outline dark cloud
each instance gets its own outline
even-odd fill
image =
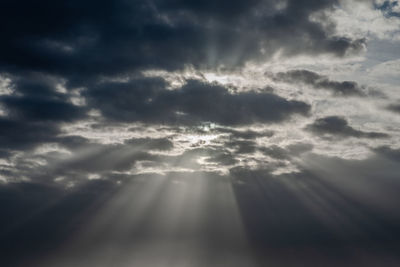
[[[384,146],[382,147],[381,147],[374,149],[375,152],[394,161],[399,162],[400,162],[400,149],[393,149],[389,147],[385,146]]]
[[[0,46],[1,69],[10,71],[25,70],[41,71],[70,77],[78,81],[99,74],[111,75],[134,70],[152,68],[173,69],[182,68],[186,63],[198,66],[214,66],[222,64],[226,66],[234,66],[252,59],[269,57],[279,49],[288,54],[315,54],[328,53],[340,56],[351,50],[361,50],[364,40],[352,40],[341,36],[331,37],[331,32],[320,24],[308,18],[314,12],[331,8],[336,4],[336,0],[313,1],[307,0],[297,1],[289,0],[285,8],[279,8],[280,2],[275,0],[229,1],[209,1],[151,0],[128,1],[118,0],[111,3],[104,1],[43,1],[34,5],[29,1],[3,1],[0,24],[2,25],[3,41]]]
[[[398,1],[374,1],[374,7],[382,12],[384,16],[388,18],[393,17],[400,17],[400,12],[396,11],[396,7],[400,6]]]
[[[31,148],[41,143],[49,142],[53,142],[57,139],[57,135],[61,133],[59,128],[61,123],[72,122],[86,117],[86,108],[71,104],[69,93],[61,93],[57,91],[58,84],[56,79],[45,75],[37,74],[27,74],[24,76],[11,76],[10,83],[11,94],[0,96],[0,104],[6,115],[0,117],[0,146],[5,149],[18,149],[22,150]]]
[[[296,156],[301,155],[301,154],[312,150],[314,146],[312,144],[304,143],[295,143],[290,145],[289,144],[286,148],[292,155]]]
[[[298,101],[290,101],[270,93],[243,92],[234,94],[229,92],[227,88],[214,84],[210,84],[190,79],[180,90],[165,90],[163,81],[159,79],[140,79],[127,83],[112,83],[102,84],[86,92],[89,105],[99,108],[103,115],[111,120],[124,121],[136,121],[166,123],[191,124],[202,122],[213,122],[226,125],[241,125],[262,122],[279,122],[289,118],[293,114],[307,115],[310,109],[308,104]]]
[[[130,139],[126,141],[125,140],[125,145],[136,147],[136,148],[139,147],[146,150],[154,150],[165,151],[169,150],[173,148],[173,144],[169,139],[165,138],[152,139],[150,138],[133,138],[135,139]]]
[[[392,104],[388,106],[387,109],[396,113],[400,113],[400,104]]]
[[[273,145],[268,147],[262,147],[258,148],[262,153],[273,158],[281,160],[288,160],[292,158],[292,157],[296,157],[302,154],[310,151],[313,149],[313,145],[304,143],[295,143],[285,147],[281,147],[277,145]]]
[[[349,126],[347,121],[344,117],[331,116],[318,119],[313,123],[307,126],[306,129],[311,132],[322,137],[331,136],[347,137],[368,138],[385,138],[389,137],[388,134],[377,132],[366,132],[354,129],[353,127]]]
[[[6,110],[8,116],[12,118],[17,118],[22,120],[31,121],[72,121],[84,117],[83,109],[74,105],[60,100],[32,97],[6,96],[4,97],[0,97],[0,102]]]
[[[235,149],[235,153],[242,154],[254,153],[256,150],[256,143],[252,141],[248,140],[236,140],[234,141],[230,141],[224,144],[227,146],[227,147]]]
[[[290,156],[289,151],[276,145],[272,145],[274,146],[260,148],[260,152],[261,150],[264,154],[273,158],[280,159],[286,159],[290,158]]]
[[[60,133],[57,125],[53,123],[34,122],[21,120],[14,120],[0,117],[0,146],[4,149],[19,149],[23,150],[31,148],[41,143],[46,142],[50,142],[54,140],[56,135]]]
[[[212,156],[206,159],[207,162],[211,162],[219,164],[224,166],[225,165],[233,165],[237,163],[238,161],[235,157],[235,155],[229,152],[225,151],[226,152],[219,152]]]
[[[56,142],[60,144],[62,147],[66,147],[68,149],[73,150],[78,149],[91,144],[91,141],[88,139],[81,136],[70,135],[68,136],[62,136],[57,137]]]
[[[293,70],[286,72],[281,72],[274,75],[274,79],[281,81],[292,83],[296,83],[301,82],[305,84],[310,85],[315,88],[320,89],[324,89],[332,91],[335,95],[342,96],[352,96],[350,95],[359,96],[365,96],[364,88],[360,86],[355,82],[351,81],[342,81],[344,82],[333,81],[329,79],[325,76],[320,75],[314,72],[306,70]]]
[[[10,95],[0,96],[0,104],[4,109],[8,117],[14,119],[30,121],[55,121],[64,122],[76,120],[85,117],[86,109],[72,104],[67,93],[61,93],[57,91],[57,86],[59,86],[56,79],[48,76],[37,74],[27,74],[22,77],[11,77],[11,83],[9,86],[14,92]]]

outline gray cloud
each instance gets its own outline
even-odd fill
[[[118,0],[111,4],[106,1],[60,1],[53,3],[47,1],[37,5],[22,0],[17,2],[7,1],[1,14],[1,25],[8,25],[3,31],[3,41],[0,47],[1,69],[10,71],[27,70],[41,71],[69,77],[75,81],[82,81],[101,73],[111,75],[134,70],[151,68],[174,69],[181,68],[186,64],[211,67],[223,64],[230,67],[242,64],[246,61],[269,57],[278,50],[283,50],[287,55],[300,54],[320,54],[329,53],[340,57],[348,52],[362,49],[364,40],[354,40],[341,36],[332,37],[332,33],[322,25],[308,18],[314,12],[329,9],[336,4],[335,0],[316,1],[304,0],[299,1],[289,0],[284,8],[279,7],[281,3],[275,0],[254,0],[244,3],[240,1],[216,1],[184,1],[144,0],[129,2]],[[34,15],[27,10],[37,10]]]
[[[277,145],[273,145],[268,147],[263,147],[259,148],[260,151],[266,155],[279,160],[288,160],[294,157],[300,156],[302,154],[310,151],[313,149],[313,145],[305,143],[295,143],[285,147],[281,147]]]
[[[320,75],[314,72],[306,70],[292,70],[290,71],[277,73],[273,78],[277,80],[292,83],[296,83],[300,82],[311,86],[317,89],[323,89],[331,91],[334,95],[343,96],[365,96],[364,88],[359,85],[355,82],[351,81],[342,81],[344,82],[333,81],[329,79],[325,76]]]
[[[225,165],[234,165],[238,162],[236,158],[235,159],[235,155],[226,151],[224,152],[220,152],[206,159],[209,162],[218,163],[216,164]]]
[[[368,138],[385,138],[389,137],[387,134],[378,132],[366,132],[354,129],[353,127],[349,126],[347,120],[344,118],[336,116],[331,116],[318,119],[313,123],[307,126],[305,129],[319,136],[323,137],[327,135],[332,136],[345,137]]]
[[[276,145],[273,145],[273,146],[261,148],[260,149],[264,154],[269,156],[273,158],[280,159],[286,159],[290,158],[290,155],[287,150]]]
[[[233,141],[230,141],[224,144],[228,147],[233,148],[235,149],[235,153],[242,154],[254,153],[256,150],[256,143],[252,141],[246,140],[237,140]]]
[[[234,140],[239,139],[255,139],[259,137],[271,137],[275,134],[274,133],[273,131],[264,131],[260,132],[249,130],[242,131],[229,128],[218,127],[216,130],[219,132],[225,133],[229,133],[232,139],[233,138]]]
[[[396,113],[400,113],[400,104],[392,104],[388,106],[387,105],[387,109],[391,111]]]
[[[98,107],[104,116],[112,120],[123,121],[136,121],[181,124],[192,124],[202,122],[213,122],[226,125],[243,125],[261,122],[279,122],[289,118],[293,114],[307,115],[310,109],[309,105],[303,102],[285,99],[271,93],[260,93],[252,92],[230,93],[228,89],[219,85],[206,83],[190,79],[183,87],[178,90],[169,91],[164,89],[164,82],[159,79],[138,79],[128,83],[115,83],[101,84],[85,93],[90,106]]]
[[[382,147],[381,147],[374,149],[374,152],[378,153],[378,154],[388,158],[396,162],[400,162],[400,149],[391,149],[390,147],[384,146]]]
[[[34,122],[22,120],[14,120],[6,118],[0,118],[0,146],[4,149],[22,149],[22,150],[31,148],[43,142],[49,142],[53,141],[56,135],[60,133],[57,125],[53,123]]]
[[[55,141],[60,131],[59,127],[61,123],[72,122],[77,120],[86,118],[87,108],[78,106],[71,103],[69,94],[57,92],[57,81],[48,76],[37,74],[27,74],[24,76],[11,76],[11,82],[9,86],[13,92],[10,94],[0,96],[0,104],[5,113],[0,119],[0,143],[2,148],[7,149],[27,149],[35,146],[43,142],[51,142]]]

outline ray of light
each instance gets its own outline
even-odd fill
[[[254,266],[252,261],[230,180],[212,173],[204,173],[171,173],[167,175],[146,175],[138,176],[122,187],[91,222],[82,228],[78,233],[54,258],[41,262],[41,266],[54,266],[58,267],[71,266],[142,266],[146,267],[161,266],[215,266],[219,264],[223,266]],[[181,159],[176,161],[174,165],[182,165]]]

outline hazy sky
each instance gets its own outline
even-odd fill
[[[0,7],[0,266],[45,267],[173,267],[332,266],[400,266],[400,39],[400,2],[396,0],[99,0],[60,0],[54,1],[2,0]]]

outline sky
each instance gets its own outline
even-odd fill
[[[0,7],[0,265],[28,267],[171,267],[352,266],[400,266],[400,108],[400,2],[396,0],[91,0],[62,0],[54,1],[2,0]]]

